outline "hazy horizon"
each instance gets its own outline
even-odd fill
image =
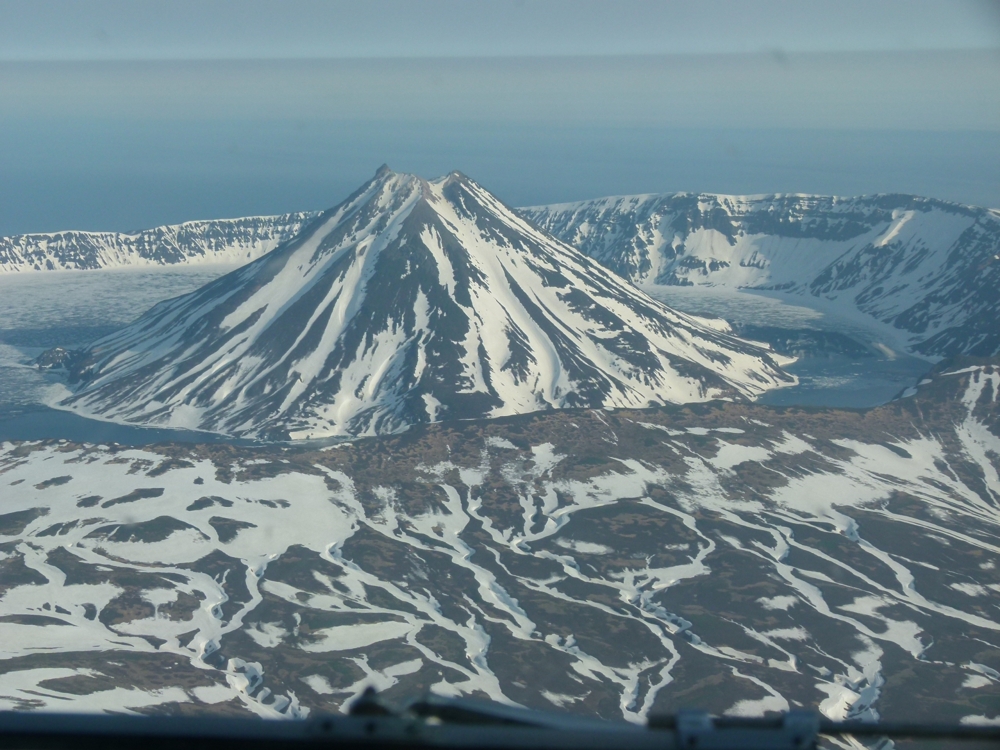
[[[129,132],[96,126],[91,134],[74,133],[84,157],[66,164],[53,147],[48,162],[25,158],[4,170],[12,179],[0,182],[0,235],[67,230],[125,231],[184,221],[327,209],[343,200],[385,163],[398,172],[414,172],[430,179],[458,168],[513,206],[527,206],[625,194],[685,191],[748,194],[781,192],[850,195],[897,191],[987,207],[1000,207],[998,136],[991,132],[728,130],[633,128],[560,129],[551,127],[449,128],[434,124],[408,129],[407,137],[383,137],[376,122],[299,129],[294,125],[274,125],[238,135],[242,125],[218,123],[209,126],[177,128],[170,139],[147,128],[128,144]],[[41,148],[51,139],[63,149],[76,150],[65,133],[39,132],[37,126],[23,136]],[[297,147],[276,155],[273,144],[293,130]],[[147,135],[160,143],[162,154],[139,153]],[[914,151],[926,154],[918,165],[911,162]]]
[[[29,3],[0,0],[0,174],[0,235],[67,229],[127,230],[187,220],[323,209],[340,202],[381,164],[431,177],[459,168],[514,206],[558,202],[625,193],[696,191],[742,194],[784,192],[848,195],[897,192],[1000,208],[1000,6],[995,2],[849,2],[832,6],[769,0],[754,3],[548,2],[498,4],[433,0],[418,4],[385,0],[369,3],[248,0],[238,15],[227,2],[151,2],[39,0]]]

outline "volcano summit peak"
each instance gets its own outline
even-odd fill
[[[681,314],[655,301],[581,253],[532,225],[471,179],[457,172],[429,181],[382,167],[347,200],[317,217],[297,235],[268,254],[190,294],[160,303],[131,325],[94,343],[75,357],[74,392],[61,406],[112,421],[203,430],[264,439],[314,438],[392,433],[417,423],[501,416],[568,407],[635,407],[723,398],[751,398],[770,388],[794,382],[769,350],[729,335],[725,324]]]

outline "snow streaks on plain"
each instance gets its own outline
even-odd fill
[[[4,444],[0,450],[0,485],[5,486],[0,528],[0,708],[249,711],[268,717],[342,708],[369,683],[395,701],[426,689],[627,719],[694,705],[716,713],[752,714],[807,705],[833,718],[978,720],[997,718],[1000,566],[997,400],[1000,376],[995,366],[979,365],[936,374],[909,397],[869,412],[772,410],[743,403],[634,411],[573,410],[502,420],[426,426],[401,436],[367,440],[324,451],[169,447],[140,450],[60,442]]]

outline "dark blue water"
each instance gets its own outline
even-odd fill
[[[252,441],[236,440],[212,433],[173,429],[144,428],[113,424],[84,418],[72,413],[38,405],[32,405],[9,413],[6,417],[0,412],[0,441],[65,439],[74,442],[141,446],[172,442],[201,443],[226,442],[251,446]]]
[[[898,396],[906,388],[914,385],[931,367],[930,363],[913,357],[898,357],[894,360],[877,358],[858,360],[841,357],[805,357],[784,369],[799,377],[799,384],[792,388],[774,390],[759,397],[759,403],[778,406],[796,405],[847,408],[866,408],[880,405]]]

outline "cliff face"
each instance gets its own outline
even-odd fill
[[[0,273],[63,270],[93,270],[105,268],[146,267],[198,264],[242,264],[259,258],[299,232],[315,217],[314,213],[300,212],[286,215],[189,222],[128,233],[70,231],[0,237]]]
[[[702,285],[779,292],[798,305],[836,311],[847,317],[857,314],[894,327],[912,352],[945,358],[962,354],[993,356],[1000,348],[1000,212],[905,195],[884,195],[843,198],[798,195],[734,196],[705,194],[627,196],[521,209],[522,215],[642,287]]]

